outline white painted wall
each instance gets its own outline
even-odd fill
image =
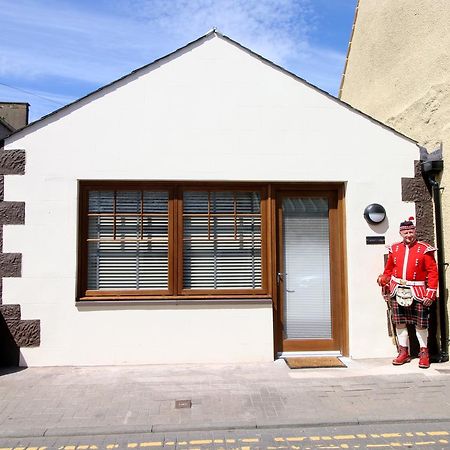
[[[4,226],[4,252],[19,252],[23,254],[22,278],[4,279],[4,303],[21,303],[24,318],[41,318],[42,342],[40,348],[22,348],[23,360],[30,365],[264,361],[273,357],[272,314],[270,306],[212,307],[101,307],[77,309],[75,302],[77,236],[77,180],[95,179],[146,180],[338,181],[347,183],[346,214],[350,340],[350,350],[352,358],[389,356],[394,350],[386,331],[384,304],[375,280],[382,267],[384,247],[365,245],[365,235],[386,234],[387,242],[396,240],[399,221],[414,213],[414,205],[401,203],[401,177],[413,177],[413,160],[419,156],[414,144],[351,110],[214,34],[165,63],[145,69],[8,139],[6,149],[26,149],[26,175],[5,177],[5,200],[26,201],[25,226]],[[364,207],[373,202],[382,203],[387,209],[389,225],[372,231],[363,218]]]

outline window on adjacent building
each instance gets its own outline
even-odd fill
[[[264,191],[260,188],[251,189],[228,186],[199,189],[191,185],[167,185],[163,187],[141,184],[107,183],[91,185],[86,182],[80,184],[81,189],[80,293],[81,299],[128,296],[225,295],[261,294],[265,292],[264,267],[264,249],[266,238],[263,233],[265,218],[263,209]]]

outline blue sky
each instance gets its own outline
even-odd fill
[[[13,0],[0,0],[0,22],[3,36],[0,42],[0,101],[18,101],[30,103],[30,119],[35,120],[144,65],[173,51],[216,27],[219,31],[330,93],[337,95],[352,25],[356,0]]]

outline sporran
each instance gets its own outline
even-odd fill
[[[400,306],[408,307],[412,304],[414,299],[412,293],[411,287],[407,286],[398,286],[395,297],[397,302]]]

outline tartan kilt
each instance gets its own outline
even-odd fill
[[[420,328],[428,328],[429,322],[430,307],[424,306],[423,303],[415,299],[411,305],[407,307],[400,306],[397,302],[394,295],[390,300],[392,318],[392,322],[397,325],[398,324],[413,324]]]

